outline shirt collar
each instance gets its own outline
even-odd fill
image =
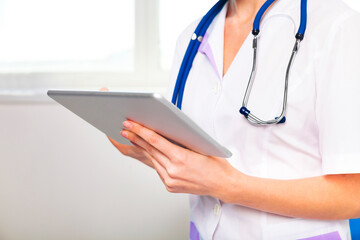
[[[261,21],[260,25],[260,29],[263,24],[270,19],[274,17],[281,16],[286,17],[292,20],[296,26],[300,26],[300,5],[301,1],[299,0],[277,0],[273,5],[264,15]]]

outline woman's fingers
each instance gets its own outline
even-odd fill
[[[169,163],[169,159],[161,152],[139,136],[133,132],[125,130],[124,129],[121,133],[121,135],[145,150],[147,152],[158,162],[165,168],[167,167]]]
[[[179,156],[179,154],[181,151],[180,147],[170,142],[155,132],[134,122],[128,120],[123,123],[123,124],[125,128],[131,132],[135,133],[137,135],[154,148],[157,149],[170,159],[173,159]]]
[[[133,152],[132,146],[130,146],[118,143],[118,142],[111,138],[107,136],[110,141],[123,155],[130,156],[134,155],[134,150]]]
[[[145,150],[138,146],[133,146],[121,144],[116,141],[113,139],[107,136],[111,143],[124,155],[135,158],[139,160],[142,160],[138,158],[143,158],[145,155]]]
[[[168,191],[169,191],[169,188],[167,184],[166,183],[166,179],[168,178],[167,173],[164,167],[158,162],[154,159],[152,159],[152,162],[155,169],[163,183]]]
[[[132,146],[121,144],[117,142],[109,137],[108,138],[110,141],[123,155],[134,158],[142,162],[152,168],[154,168],[154,165],[152,164],[151,157],[143,148],[133,143],[135,145],[133,146]]]

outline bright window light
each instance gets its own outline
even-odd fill
[[[134,43],[134,0],[16,0],[0,0],[0,73],[9,72],[46,72],[59,71],[63,72],[70,71],[130,71],[134,69],[133,63]]]

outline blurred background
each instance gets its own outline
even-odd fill
[[[78,240],[145,239],[188,239],[189,213],[187,195],[167,193],[156,173],[136,161],[124,157],[109,143],[104,135],[67,110],[51,101],[46,95],[47,89],[85,89],[96,90],[106,85],[112,90],[165,92],[177,37],[186,26],[203,15],[216,1],[212,0],[52,0],[0,0],[0,240],[60,240],[74,239]],[[353,8],[360,10],[360,0],[345,0]],[[359,228],[354,227],[353,234],[358,234]]]

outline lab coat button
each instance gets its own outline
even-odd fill
[[[218,216],[220,213],[221,207],[218,203],[214,205],[213,211],[215,216]]]

